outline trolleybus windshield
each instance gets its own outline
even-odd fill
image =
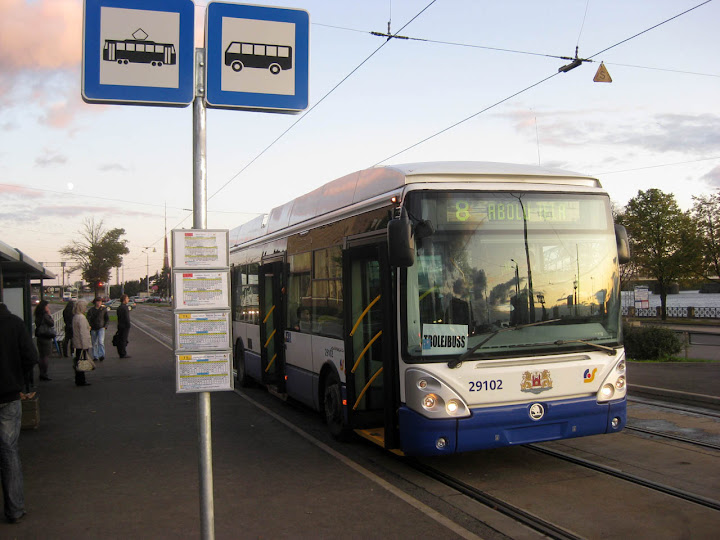
[[[619,344],[619,282],[616,245],[608,197],[600,195],[512,192],[503,193],[418,191],[408,194],[408,210],[412,220],[430,220],[436,230],[431,236],[416,240],[416,263],[407,269],[404,292],[405,353],[409,361],[445,361],[473,350],[470,358],[492,358],[556,353],[576,349],[589,348],[591,344],[610,346]]]

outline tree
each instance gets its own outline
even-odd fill
[[[655,188],[644,191],[638,191],[637,195],[629,201],[623,213],[618,215],[619,222],[627,227],[633,255],[640,271],[657,280],[661,299],[661,316],[664,321],[666,317],[667,290],[673,282],[695,274],[702,268],[701,240],[690,213],[681,211],[672,194],[666,194]]]
[[[70,244],[61,248],[60,253],[64,258],[77,261],[76,265],[68,271],[73,272],[81,269],[83,279],[89,283],[97,296],[104,285],[109,279],[111,269],[122,265],[122,256],[129,253],[126,240],[120,240],[126,230],[119,228],[108,230],[104,229],[102,220],[97,224],[93,217],[84,221],[83,229],[77,232],[81,235],[81,240],[75,240]]]
[[[704,196],[693,196],[694,205],[692,209],[692,215],[695,220],[698,231],[702,239],[703,246],[702,250],[704,261],[704,277],[711,281],[716,281],[720,282],[720,191],[714,195]]]

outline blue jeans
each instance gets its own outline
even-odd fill
[[[105,328],[102,328],[98,330],[91,330],[92,351],[93,359],[105,358],[105,348],[104,344],[105,332]]]
[[[18,446],[18,442],[21,428],[22,409],[20,399],[7,403],[0,403],[0,468],[4,500],[4,513],[7,518],[14,519],[21,517],[25,511],[23,483],[23,478]]]

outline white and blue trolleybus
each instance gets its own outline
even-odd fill
[[[438,162],[376,167],[339,178],[230,231],[234,362],[237,385],[260,382],[279,395],[292,398],[324,413],[330,432],[341,438],[354,431],[390,450],[413,455],[444,454],[621,431],[626,421],[626,367],[620,320],[619,265],[630,260],[626,230],[613,222],[609,197],[597,179],[573,172],[519,165],[471,162]]]

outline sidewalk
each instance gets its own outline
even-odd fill
[[[87,376],[90,387],[74,387],[70,358],[51,357],[50,373],[53,381],[40,383],[40,428],[22,431],[20,442],[25,481],[27,515],[18,525],[0,523],[0,538],[28,539],[144,538],[200,538],[198,458],[197,395],[175,393],[173,357],[172,352],[134,327],[128,351],[133,357],[124,361],[108,346],[106,360]],[[448,529],[292,431],[233,392],[212,393],[215,530],[217,538],[387,538],[456,537]],[[112,325],[106,336],[114,334]]]

